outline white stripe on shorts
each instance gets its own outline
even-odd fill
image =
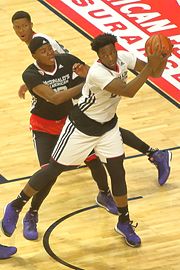
[[[112,158],[120,156],[124,153],[124,149],[122,140],[118,124],[112,129],[103,135],[99,137],[95,136],[89,136],[83,133],[73,126],[69,119],[67,119],[62,131],[60,137],[54,150],[52,156],[58,163],[65,165],[72,165],[76,166],[82,164],[83,162],[91,152],[93,148],[97,156],[99,156],[102,161],[106,162],[106,158]]]
[[[59,157],[64,148],[67,143],[69,138],[73,132],[75,128],[73,124],[70,121],[69,123],[65,129],[65,130],[64,132],[64,127],[62,131],[62,137],[61,135],[57,142],[52,154],[52,156],[54,160],[58,160]]]

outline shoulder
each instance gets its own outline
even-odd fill
[[[22,74],[23,77],[36,76],[38,76],[38,73],[40,75],[37,68],[34,64],[29,65],[27,68],[26,68]]]
[[[136,59],[136,57],[134,53],[126,51],[121,50],[119,51],[118,52],[118,59],[120,59],[121,61],[121,59],[125,61],[130,61],[128,60]]]
[[[23,73],[29,72],[37,70],[36,66],[33,64],[30,65],[25,69]]]
[[[121,66],[121,61],[125,63],[127,66],[127,68],[134,69],[137,59],[137,58],[134,53],[126,51],[118,51],[118,60],[120,63]]]
[[[110,71],[109,69],[104,66],[101,62],[97,61],[94,62],[94,63],[90,68],[88,73],[92,76],[105,75],[109,73]]]

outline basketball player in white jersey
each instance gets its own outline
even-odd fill
[[[125,144],[148,156],[148,160],[156,166],[158,170],[158,182],[160,185],[164,185],[169,177],[170,171],[170,162],[172,154],[169,150],[160,150],[156,148],[155,149],[151,147],[146,143],[136,136],[135,134],[128,130],[124,129],[120,126],[120,132],[121,132],[124,144]],[[28,45],[32,38],[36,36],[41,36],[46,38],[50,43],[56,54],[67,53],[68,51],[64,46],[45,34],[37,33],[33,30],[33,24],[30,16],[28,12],[22,11],[17,11],[12,17],[12,21],[14,30],[17,36],[24,42]],[[25,98],[25,94],[27,90],[26,85],[22,85],[20,88],[18,93],[20,98]],[[98,204],[102,207],[102,202]],[[106,187],[107,189],[107,182]]]
[[[172,155],[171,151],[165,150],[160,150],[157,148],[153,148],[136,136],[135,134],[128,130],[124,129],[120,126],[120,130],[123,140],[124,144],[125,144],[148,156],[148,160],[156,166],[158,170],[158,182],[160,185],[164,185],[169,177],[170,171],[170,162]],[[33,24],[31,20],[31,16],[27,12],[23,11],[17,11],[12,17],[13,28],[17,36],[24,42],[25,42],[28,46],[33,37],[37,36],[41,36],[46,38],[50,43],[52,47],[56,54],[68,53],[68,49],[65,49],[63,45],[58,43],[57,41],[46,35],[41,33],[36,33],[33,29]],[[18,93],[20,98],[25,98],[25,94],[27,90],[25,83],[20,88]],[[100,190],[104,190],[104,188],[99,186]],[[108,185],[106,181],[103,182],[106,183],[106,190]],[[82,76],[86,77],[87,72]],[[102,202],[98,204],[102,207]]]
[[[117,53],[115,46],[117,38],[110,34],[104,34],[95,38],[91,43],[92,49],[97,52],[99,59],[90,69],[82,92],[82,96],[78,103],[71,112],[64,126],[52,155],[52,158],[48,166],[44,167],[34,174],[16,199],[8,204],[2,222],[2,227],[6,236],[11,236],[15,230],[20,211],[30,198],[40,191],[47,185],[55,182],[58,176],[64,171],[77,166],[82,163],[89,154],[94,149],[96,154],[106,163],[106,166],[111,179],[112,187],[112,191],[119,213],[118,221],[115,227],[116,231],[123,235],[127,244],[133,247],[138,247],[141,243],[141,239],[135,232],[129,216],[125,175],[125,171],[123,166],[124,156],[123,144],[119,130],[116,113],[116,109],[121,96],[133,97],[150,76],[161,76],[167,61],[167,57],[163,57],[158,47],[153,54],[148,53],[148,62],[147,64],[136,58],[133,54],[126,52],[121,52]],[[136,78],[126,83],[128,67],[136,71],[140,72]],[[33,46],[33,39],[29,46]]]

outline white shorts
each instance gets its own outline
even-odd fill
[[[59,163],[65,165],[81,165],[91,152],[94,149],[96,155],[100,158],[102,162],[106,162],[106,158],[112,158],[120,156],[124,154],[124,149],[121,134],[119,130],[118,122],[115,127],[101,136],[99,137],[93,136],[89,136],[81,132],[71,123],[69,119],[67,119],[65,124],[63,128],[57,143],[54,149],[52,154],[52,158]]]

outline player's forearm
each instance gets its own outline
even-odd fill
[[[148,64],[146,64],[146,65],[143,69],[139,74],[138,76],[137,76],[132,80],[126,84],[123,88],[119,89],[118,90],[118,94],[116,95],[129,97],[131,98],[135,96],[135,95],[140,89],[147,80],[150,75],[152,72],[152,67]]]
[[[79,94],[81,93],[82,88],[84,84],[85,83],[82,83],[74,87],[68,89],[64,91],[60,91],[60,92],[54,94],[49,102],[50,102],[56,105],[63,103],[70,100],[75,97]]]

